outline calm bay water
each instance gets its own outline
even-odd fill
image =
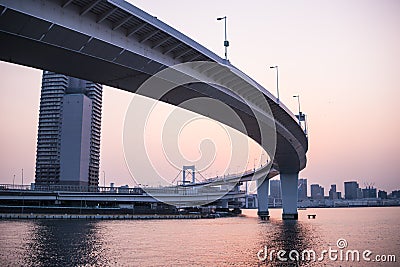
[[[246,217],[193,220],[92,221],[78,220],[0,220],[0,266],[297,266],[400,266],[400,207],[388,207],[386,208],[344,208],[299,210],[299,221],[281,221],[281,210],[270,210],[271,221],[260,221],[256,215],[256,210],[244,210]],[[395,255],[397,263],[364,262],[361,258],[360,262],[333,261],[326,255],[323,261],[291,263],[285,263],[277,260],[275,253],[272,260],[260,261],[257,257],[257,252],[267,246],[269,254],[271,249],[288,251],[295,250],[300,252],[306,249],[314,249],[319,257],[321,251],[330,247],[339,250],[336,241],[341,238],[347,240],[347,247],[341,250],[371,250],[371,260],[376,254],[385,255]],[[307,219],[307,214],[317,214],[317,219]]]

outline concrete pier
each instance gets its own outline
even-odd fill
[[[298,198],[297,194],[298,190],[298,173],[290,174],[281,173],[280,176],[281,183],[282,199],[282,204],[283,210],[282,219],[293,219],[297,220],[298,218],[297,205],[297,198]]]
[[[268,202],[269,182],[269,181],[266,177],[265,179],[261,179],[257,180],[257,187],[258,207],[258,216],[263,220],[269,219]]]

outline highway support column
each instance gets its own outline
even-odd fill
[[[282,194],[282,206],[283,208],[282,219],[292,219],[297,220],[298,218],[297,205],[297,201],[298,195],[297,197],[298,187],[298,173],[286,174],[288,173],[280,173],[281,188]]]
[[[269,183],[269,179],[265,178],[266,179],[258,179],[257,182],[257,188],[258,208],[258,213],[257,213],[261,220],[269,220],[268,201]]]

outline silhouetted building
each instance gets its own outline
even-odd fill
[[[298,182],[298,200],[303,201],[301,200],[306,200],[308,199],[307,194],[307,179],[299,179]]]
[[[62,184],[98,186],[100,152],[101,111],[102,101],[102,86],[91,82],[48,71],[43,71],[37,143],[35,183],[39,185],[48,184]]]
[[[322,199],[324,199],[324,188],[318,184],[312,184],[311,187],[311,198],[315,200]]]
[[[358,188],[357,191],[357,199],[362,199],[363,197],[362,189],[360,188]]]
[[[344,182],[345,198],[345,199],[349,199],[349,200],[353,199],[357,199],[358,197],[359,192],[361,192],[361,190],[359,190],[359,185],[357,182],[353,181],[348,181],[350,182]]]
[[[387,192],[385,191],[379,190],[378,193],[378,198],[383,199],[387,199],[388,197]]]
[[[377,197],[377,193],[376,188],[374,188],[370,186],[367,187],[363,189],[362,188],[362,192],[363,198],[375,198]]]
[[[331,185],[331,187],[329,191],[329,199],[333,200],[338,199],[338,194],[337,194],[338,192],[336,190],[336,184],[332,184],[334,185]]]
[[[280,180],[270,180],[270,197],[273,198],[277,199],[281,199],[281,185]]]
[[[400,190],[395,190],[391,192],[391,198],[400,198]]]

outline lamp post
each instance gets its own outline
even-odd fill
[[[279,90],[279,75],[278,66],[271,66],[270,69],[276,69],[276,82],[277,96],[277,100],[278,104],[280,103]]]
[[[301,112],[300,101],[300,97],[299,95],[295,95],[292,97],[297,98],[298,102],[298,113],[299,111],[298,117],[299,125],[301,125]]]
[[[224,20],[225,36],[224,42],[225,52],[225,60],[228,60],[227,55],[227,49],[229,45],[229,41],[227,39],[227,17],[225,16],[223,17],[218,17],[217,20]]]

